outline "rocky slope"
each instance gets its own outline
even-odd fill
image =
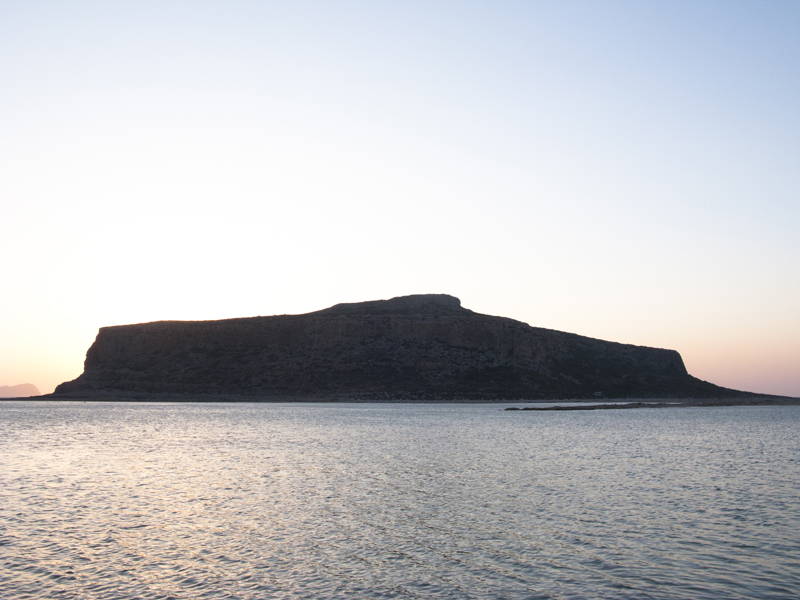
[[[721,388],[689,376],[677,351],[620,344],[531,326],[509,319],[475,313],[461,307],[459,299],[445,295],[416,295],[378,301],[339,305],[309,314],[194,322],[167,321],[102,328],[87,353],[84,373],[75,380],[61,384],[54,394],[64,396],[145,394],[240,395],[263,399],[510,399],[660,397],[726,397],[746,394]]]

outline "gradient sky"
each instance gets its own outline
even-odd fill
[[[797,1],[303,2],[184,1],[38,2],[0,1],[0,386],[31,382],[45,392],[81,373],[85,354],[100,326],[168,319],[209,319],[306,312],[334,304],[420,293],[450,293],[469,309],[608,340],[677,349],[691,374],[720,385],[761,392],[800,396],[800,7]]]

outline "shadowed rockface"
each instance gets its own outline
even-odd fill
[[[314,313],[198,322],[167,321],[101,328],[86,357],[84,374],[57,387],[56,396],[148,394],[200,394],[246,396],[256,399],[431,399],[562,399],[567,398],[730,397],[750,395],[708,384],[689,375],[677,351],[621,344],[535,327],[506,318],[478,314],[461,307],[459,299],[446,295],[418,295],[354,304],[340,304]]]

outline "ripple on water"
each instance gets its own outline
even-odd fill
[[[89,404],[0,403],[0,595],[4,598],[425,598],[800,598],[798,467],[800,406],[574,413],[508,413],[488,405],[337,405]]]

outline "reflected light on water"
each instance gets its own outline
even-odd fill
[[[86,404],[0,403],[0,590],[3,598],[268,598],[787,598],[800,596],[799,481],[800,407],[772,407],[531,413],[509,412],[488,405]]]

